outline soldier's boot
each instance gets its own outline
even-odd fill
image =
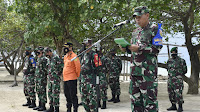
[[[173,102],[171,107],[166,110],[170,111],[173,110],[177,110],[176,104],[173,104]]]
[[[102,105],[101,109],[106,109],[106,101],[103,101],[103,107]]]
[[[74,108],[74,111],[72,112],[78,112],[78,108]]]
[[[72,104],[67,104],[67,112],[71,112]]]
[[[101,101],[99,99],[98,103],[98,107],[101,107]]]
[[[39,100],[39,106],[33,108],[33,110],[38,110],[41,106],[41,102]]]
[[[115,95],[116,94],[112,93],[112,97],[109,101],[108,99],[108,102],[113,102],[115,99]]]
[[[22,105],[23,106],[27,106],[31,105],[31,101],[30,98],[27,98],[27,103]]]
[[[183,110],[182,104],[179,104],[179,108],[178,108],[177,112],[182,112]]]
[[[120,102],[119,95],[117,95],[117,97],[114,101],[113,103],[117,103]]]
[[[41,102],[41,107],[37,110],[40,111],[45,111],[46,110],[45,103]]]
[[[77,105],[80,106],[82,105],[82,102],[81,102]]]
[[[35,100],[32,100],[31,105],[28,106],[28,108],[32,108],[36,107],[36,105]]]
[[[53,106],[49,106],[51,107],[47,110],[43,112],[54,112],[54,107]]]
[[[59,112],[59,106],[55,106],[55,111],[53,112]]]

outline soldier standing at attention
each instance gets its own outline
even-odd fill
[[[71,108],[73,103],[73,109],[74,111],[72,112],[78,112],[78,106],[77,89],[77,79],[80,75],[81,67],[80,63],[79,58],[74,59],[76,60],[71,61],[71,59],[77,56],[73,51],[73,44],[69,42],[64,44],[64,55],[65,53],[64,60],[63,76],[64,86],[64,92],[66,99],[67,103],[66,107],[67,105],[67,112],[71,112]]]
[[[39,101],[39,106],[32,109],[35,110],[42,111],[46,110],[45,104],[47,103],[47,98],[46,91],[47,81],[48,69],[47,71],[48,67],[47,65],[48,61],[48,58],[44,56],[44,48],[42,47],[38,47],[38,49],[36,50],[38,50],[36,54],[38,58],[37,59],[37,63],[35,75],[36,75],[36,91],[38,95]]]
[[[97,68],[100,64],[98,63],[99,59],[98,55],[92,50],[90,49],[86,51],[86,52],[83,56],[81,60],[81,83],[80,81],[81,87],[81,93],[82,97],[81,97],[83,105],[86,111],[87,112],[97,112],[97,100],[96,83],[96,74],[95,72]],[[92,40],[90,39],[84,39],[85,49],[90,48],[92,44]]]
[[[126,47],[127,48],[123,48],[120,46],[122,51],[127,51],[127,52],[132,54],[131,63],[131,78],[129,90],[131,100],[131,104],[132,112],[158,112],[157,90],[158,83],[157,82],[157,67],[158,69],[157,60],[157,56],[162,47],[162,45],[154,45],[152,41],[156,35],[158,30],[158,26],[153,24],[149,21],[149,17],[150,17],[148,8],[145,6],[140,6],[135,8],[133,16],[134,17],[136,22],[139,26],[139,27],[134,30],[133,33],[131,40],[131,45]]]
[[[27,101],[27,103],[25,104],[22,105],[24,106],[28,106],[30,108],[34,108],[36,106],[35,101],[36,100],[35,93],[35,80],[34,82],[35,76],[35,71],[36,63],[34,59],[33,55],[31,55],[31,51],[32,52],[30,47],[26,47],[26,53],[25,51],[26,56],[25,61],[25,65],[23,71],[24,75],[23,77],[24,81],[23,79],[24,85],[24,93],[26,97]]]
[[[167,62],[168,78],[168,92],[170,101],[172,105],[171,107],[167,109],[168,111],[172,110],[177,110],[177,111],[177,112],[181,112],[183,111],[182,104],[184,103],[182,94],[184,86],[183,81],[183,80],[182,76],[186,74],[187,72],[187,68],[185,60],[181,58],[178,55],[177,57],[178,52],[177,47],[175,47],[171,49],[171,54],[172,58],[170,58]],[[179,106],[178,111],[176,107],[176,104],[177,102]]]
[[[49,58],[48,63],[48,77],[47,75],[48,83],[48,95],[50,108],[44,112],[59,112],[59,103],[60,95],[59,97],[60,93],[60,84],[61,78],[60,78],[62,73],[63,63],[62,59],[60,59],[58,55],[54,54],[50,48],[45,48],[45,53],[46,57],[48,57]]]
[[[112,102],[116,103],[120,102],[120,101],[119,97],[121,93],[120,90],[120,84],[119,79],[122,68],[122,63],[121,59],[116,56],[115,53],[116,55],[116,51],[113,47],[113,49],[111,49],[110,54],[111,55],[110,58],[111,62],[110,63],[110,67],[109,80],[109,84],[111,89],[112,95],[112,99],[108,100],[108,102]]]

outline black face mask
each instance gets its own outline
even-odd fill
[[[25,52],[26,56],[30,55],[30,53],[31,52],[27,51]]]
[[[64,48],[64,54],[66,54],[70,51],[69,48]]]
[[[50,55],[46,55],[47,58],[50,58]]]
[[[112,56],[115,56],[115,53],[111,53]]]
[[[177,54],[171,54],[172,58],[176,58],[177,56]]]
[[[40,52],[36,52],[36,56],[40,55]]]

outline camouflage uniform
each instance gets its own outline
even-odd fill
[[[100,81],[99,85],[100,91],[100,99],[103,101],[107,101],[107,92],[108,86],[106,74],[108,73],[109,69],[109,65],[110,61],[108,57],[107,59],[106,56],[103,56],[101,57],[102,65],[100,69],[101,69],[101,72],[99,72],[99,81]]]
[[[24,93],[27,98],[31,98],[30,99],[35,101],[36,100],[35,93],[35,70],[36,64],[33,56],[31,55],[30,57],[26,57],[25,60],[25,66],[23,71],[24,73],[23,80],[24,78],[23,82],[24,80]]]
[[[39,56],[37,60],[36,73],[35,71],[36,79],[36,91],[38,95],[39,101],[42,103],[47,103],[46,89],[47,83],[47,79],[48,69],[47,71],[48,67],[47,65],[48,61],[48,58],[42,55],[40,58]]]
[[[143,28],[139,27],[133,31],[131,42],[131,44],[134,44],[139,46],[138,52],[132,52],[131,67],[131,80],[129,90],[131,100],[131,104],[132,112],[158,112],[157,90],[158,83],[157,82],[157,67],[158,69],[157,60],[157,56],[162,47],[163,46],[157,46],[152,44],[152,41],[158,30],[158,27],[150,22],[149,21],[148,25]],[[148,8],[141,6],[143,7],[139,7],[135,8],[135,12],[133,16],[137,15],[140,16],[143,14],[148,12]]]
[[[121,94],[120,89],[120,84],[119,79],[122,68],[122,63],[120,59],[121,58],[119,58],[116,56],[115,56],[111,58],[110,63],[110,69],[109,80],[109,84],[112,91],[112,94],[119,95]]]
[[[49,68],[48,73],[48,92],[49,102],[50,106],[59,106],[59,102],[60,88],[60,84],[61,78],[60,78],[62,71],[63,66],[63,62],[57,55],[53,54],[51,58],[48,62],[48,70]]]
[[[81,80],[80,78],[81,82],[80,80],[81,88],[81,95],[82,95],[81,99],[84,107],[87,112],[96,112],[97,110],[97,99],[96,95],[97,97],[96,88],[96,74],[95,72],[96,68],[94,60],[96,55],[98,55],[93,51],[92,50],[89,52],[84,54],[83,58],[81,60],[81,74],[80,76]]]
[[[186,74],[187,72],[187,67],[184,59],[183,59],[178,56],[175,59],[171,58],[167,61],[167,65],[168,75],[169,76],[168,79],[168,90],[169,98],[171,102],[171,103],[176,104],[176,103],[180,104],[184,103],[182,94],[184,86],[183,81],[183,80],[182,76]]]

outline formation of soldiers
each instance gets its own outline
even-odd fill
[[[92,40],[87,38],[83,42],[83,50],[88,50],[80,57],[81,71],[75,73],[69,68],[77,65],[72,65],[70,60],[72,55],[77,56],[72,51],[72,43],[65,44],[64,53],[66,53],[64,61],[55,54],[54,54],[50,48],[38,47],[35,52],[36,57],[31,56],[32,51],[30,47],[26,47],[26,55],[24,71],[24,93],[28,103],[22,105],[35,110],[49,112],[59,112],[59,100],[60,88],[61,74],[63,73],[77,76],[64,76],[66,85],[65,94],[67,102],[67,112],[71,112],[72,102],[74,106],[74,112],[78,112],[76,93],[77,95],[77,88],[71,89],[71,85],[77,86],[77,77],[79,77],[79,88],[81,96],[81,103],[86,111],[87,112],[97,112],[98,106],[102,109],[106,109],[106,101],[117,103],[120,102],[120,86],[119,79],[122,68],[122,62],[116,55],[116,50],[112,49],[108,55],[103,55],[102,50],[98,51],[94,51],[90,48],[92,45]],[[158,68],[157,59],[158,54],[162,47],[162,45],[155,44],[151,41],[158,41],[157,37],[160,33],[159,27],[151,22],[149,20],[149,9],[145,6],[135,7],[133,16],[139,26],[139,27],[132,32],[133,36],[131,39],[131,44],[125,48],[119,46],[121,50],[131,54],[131,68],[129,93],[130,93],[132,112],[158,112],[157,89],[158,85],[157,72]],[[184,103],[182,94],[183,90],[183,80],[182,76],[186,74],[187,68],[185,60],[179,57],[177,48],[175,47],[171,49],[171,54],[172,58],[169,59],[167,63],[168,76],[168,88],[169,98],[172,105],[167,111],[175,110],[182,112],[183,110],[182,104]],[[46,87],[48,82],[48,94],[50,107],[47,111],[45,105],[47,102]],[[111,89],[112,98],[108,101],[107,94],[108,84]],[[37,93],[39,104],[40,105],[36,106],[36,97],[35,93]],[[63,64],[67,67],[63,72]],[[179,105],[177,110],[176,103]],[[100,104],[102,100],[104,104]],[[67,70],[71,72],[69,74]],[[69,97],[73,96],[73,98]]]

